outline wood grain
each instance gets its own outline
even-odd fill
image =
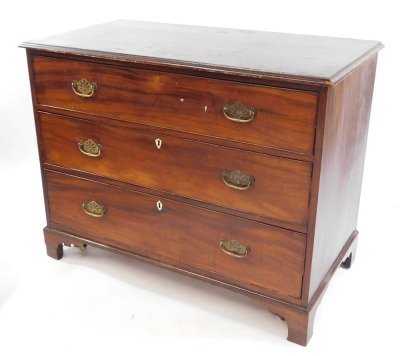
[[[63,244],[82,243],[129,255],[245,294],[288,322],[288,340],[306,346],[312,334],[315,313],[330,280],[338,267],[349,268],[354,260],[358,236],[356,227],[377,53],[383,47],[380,42],[124,21],[117,21],[22,44],[27,50],[48,225],[44,230],[47,254],[56,259],[62,258]],[[251,122],[243,124],[228,120],[223,113],[223,105],[239,102],[256,110],[256,116]],[[224,184],[221,173],[224,169],[254,176],[255,182],[251,189],[238,192]],[[220,247],[221,239],[238,240],[252,250],[245,258],[237,258],[224,253]],[[78,97],[72,90],[70,82],[84,78],[97,83],[97,90],[91,98]],[[78,142],[90,139],[102,145],[103,150],[99,158],[88,157],[79,151]],[[81,205],[93,200],[108,208],[103,218],[95,218],[85,213]],[[163,140],[160,148],[156,148],[155,139]]]
[[[264,77],[270,80],[281,79],[287,82],[298,82],[323,85],[333,85],[349,73],[369,56],[374,54],[383,47],[381,42],[316,36],[310,36],[246,30],[166,24],[121,20],[77,30],[63,34],[26,42],[21,45],[27,48],[35,48],[44,51],[78,54],[82,56],[95,57],[99,60],[110,59],[117,59],[122,62],[143,63],[150,66],[162,64],[164,68],[178,68],[182,71],[188,68],[202,73],[219,72],[242,76]]]
[[[253,213],[301,225],[306,225],[307,218],[311,171],[311,163],[285,159],[186,140],[143,132],[123,129],[117,127],[59,116],[40,113],[42,143],[45,163],[66,167],[78,171],[84,171],[185,197],[208,202],[241,211]],[[238,170],[255,177],[255,183],[250,189],[243,191],[233,189],[225,185],[222,178],[223,169],[232,171]],[[99,158],[87,157],[78,150],[78,142],[89,138],[102,145],[104,149]],[[162,140],[161,148],[157,149],[155,142],[157,138]]]
[[[318,189],[312,192],[318,196],[318,202],[316,208],[318,213],[311,215],[315,222],[315,231],[310,231],[309,238],[313,246],[312,253],[308,251],[307,264],[313,264],[305,278],[304,297],[309,300],[313,297],[342,249],[357,227],[357,222],[362,180],[370,113],[377,57],[375,55],[337,85],[328,90],[326,112],[323,132],[320,167],[316,167],[321,171],[315,178],[319,181]],[[316,130],[321,134],[322,130]],[[310,284],[308,289],[308,280]]]
[[[263,287],[281,294],[300,298],[304,261],[305,238],[303,234],[295,233],[204,209],[163,199],[163,208],[159,212],[156,206],[159,197],[137,193],[53,172],[47,172],[48,195],[51,223],[62,225],[67,232],[69,228],[74,230],[98,236],[99,241],[116,242],[130,248],[168,257],[180,262],[229,277],[251,289],[252,284]],[[251,253],[242,259],[225,254],[219,246],[221,239],[237,239],[241,243],[251,247]],[[107,213],[101,218],[94,218],[83,212],[82,203],[93,200],[107,207]]]
[[[33,57],[33,63],[37,104],[121,119],[137,123],[243,142],[288,151],[298,152],[311,155],[313,151],[316,111],[318,97],[317,93],[274,88],[172,74],[81,62],[52,59],[43,57]],[[224,104],[231,104],[240,102],[249,107],[255,108],[257,112],[254,119],[248,123],[240,123],[229,121],[224,115],[223,110]],[[71,88],[71,81],[84,78],[97,84],[98,89],[91,98],[83,98],[76,95]]]

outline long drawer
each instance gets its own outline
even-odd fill
[[[223,275],[248,286],[255,285],[286,296],[299,297],[301,292],[305,247],[305,235],[289,231],[177,202],[85,180],[54,172],[47,172],[48,202],[51,223],[61,225],[66,229],[96,236],[96,241],[103,241],[107,244],[117,243],[126,247],[126,250],[139,251],[143,254],[150,253],[166,257],[191,266]]]
[[[121,119],[137,123],[189,132],[306,154],[313,154],[315,125],[318,97],[316,93],[243,84],[232,82],[113,66],[40,57],[33,57],[34,84],[37,104]]]
[[[306,225],[308,210],[311,169],[311,163],[298,161],[238,150],[188,140],[138,131],[50,114],[40,113],[40,120],[43,155],[45,163],[87,172],[153,189],[161,190],[173,194],[211,203],[232,209],[255,214],[300,225]]]

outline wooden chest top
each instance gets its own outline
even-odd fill
[[[314,84],[328,86],[336,83],[369,57],[383,47],[379,41],[359,40],[255,31],[153,23],[119,20],[37,40],[26,42],[21,46],[54,52],[75,54],[93,57],[152,65],[160,65],[182,69],[194,69],[204,71],[219,72],[259,78],[281,80],[290,82]]]

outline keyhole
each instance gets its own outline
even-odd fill
[[[161,211],[163,207],[163,203],[162,205],[161,201],[158,201],[156,204],[158,210]]]
[[[157,148],[160,149],[162,144],[162,140],[158,138],[156,140],[155,138],[155,143]]]

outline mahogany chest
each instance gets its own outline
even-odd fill
[[[83,247],[91,245],[130,255],[243,293],[288,322],[288,340],[305,346],[311,337],[315,312],[330,279],[338,266],[349,267],[354,259],[358,232],[356,227],[377,55],[382,46],[379,42],[188,26],[125,21],[117,21],[22,44],[27,51],[47,218],[44,233],[48,256],[58,259],[62,257],[63,245]]]

